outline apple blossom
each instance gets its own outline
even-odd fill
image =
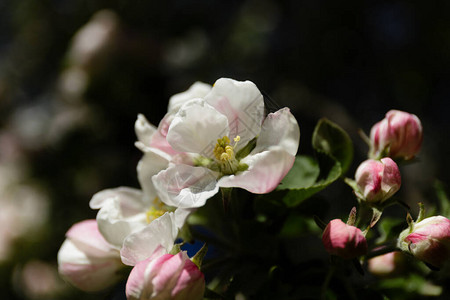
[[[390,110],[384,119],[373,126],[370,135],[371,147],[370,156],[373,158],[380,158],[384,156],[388,156],[392,158],[399,158],[407,160],[412,159],[420,150],[423,138],[423,131],[421,123],[418,117],[409,113],[397,110]]]
[[[437,268],[442,267],[450,257],[450,220],[443,216],[434,216],[432,217],[426,218],[419,222],[412,224],[412,230],[409,228],[400,233],[398,241],[398,247],[404,251],[411,253],[415,257]]]
[[[355,177],[357,189],[356,194],[362,200],[372,203],[378,204],[387,200],[400,189],[401,181],[401,176],[397,165],[391,158],[388,157],[377,160],[369,159],[360,164],[355,173]]]
[[[85,291],[98,291],[110,287],[123,277],[117,272],[125,266],[121,263],[119,251],[107,242],[100,233],[97,226],[96,220],[86,220],[75,224],[70,228],[66,234],[66,239],[63,243],[58,253],[58,269],[60,274],[68,281],[78,288]]]
[[[341,219],[334,219],[329,222],[324,231],[322,237],[322,241],[325,248],[328,253],[347,259],[355,258],[365,254],[368,248],[365,236],[363,234],[359,228],[346,224]]]
[[[203,273],[199,270],[198,266],[191,261],[185,252],[180,252],[176,255],[166,254],[157,258],[149,258],[138,263],[131,272],[127,282],[126,289],[127,300],[146,300],[155,299],[178,300],[187,299],[192,300],[203,299],[205,287],[205,282]]]
[[[288,108],[281,109],[264,117],[264,104],[263,97],[257,87],[250,81],[241,82],[221,77],[214,85],[209,93],[204,97],[191,100],[183,104],[171,122],[166,138],[171,147],[177,151],[189,153],[193,156],[191,163],[180,163],[171,165],[153,177],[153,182],[163,202],[171,206],[182,207],[200,207],[212,196],[218,192],[219,187],[239,187],[258,194],[272,191],[292,167],[298,147],[300,135],[298,124]]]
[[[145,153],[137,165],[137,177],[143,190],[127,187],[122,187],[104,190],[95,194],[90,202],[90,208],[99,209],[97,220],[99,229],[107,241],[121,251],[122,261],[128,265],[134,265],[140,260],[145,259],[159,247],[163,248],[165,253],[171,250],[179,230],[192,210],[179,208],[175,210],[161,202],[151,179],[153,175],[168,167],[170,160],[176,155],[174,150],[165,142],[165,138],[161,134],[162,128],[156,128],[147,121],[143,115],[139,115],[134,126],[138,140],[135,145]],[[188,97],[187,92],[178,95],[179,98]]]

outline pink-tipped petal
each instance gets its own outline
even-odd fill
[[[296,155],[298,149],[300,138],[300,130],[297,121],[288,108],[283,108],[274,113],[270,113],[266,118],[263,123],[260,136],[258,137],[256,146],[252,153],[258,153],[267,150],[273,146],[278,146],[282,148],[291,155]]]
[[[131,271],[126,284],[126,288],[125,292],[128,300],[148,299],[144,296],[148,295],[150,297],[153,291],[148,289],[152,287],[150,284],[146,288],[145,281],[145,271],[149,264],[152,260],[152,258],[148,258],[144,260],[137,263]]]
[[[106,253],[110,253],[114,257],[117,253],[112,248],[110,244],[105,240],[103,236],[99,231],[98,226],[96,220],[90,219],[89,220],[85,220],[75,224],[70,228],[66,234],[66,237],[72,241],[72,243],[76,244],[78,248],[82,249],[87,255],[92,256],[104,257]]]

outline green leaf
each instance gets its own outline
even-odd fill
[[[293,189],[304,188],[312,186],[316,181],[319,175],[320,171],[318,163],[312,157],[300,155],[295,158],[294,164],[289,173],[286,175],[278,189]]]
[[[319,152],[317,162],[310,157],[304,156],[297,156],[293,167],[277,189],[280,190],[290,189],[283,198],[283,202],[290,207],[297,206],[305,200],[320,191],[339,178],[342,173],[341,168],[339,163],[330,157]]]
[[[296,206],[323,189],[339,178],[350,165],[353,157],[353,148],[352,143],[347,133],[337,125],[326,119],[321,119],[318,123],[314,132],[312,141],[313,147],[316,153],[316,160],[308,156],[297,156],[293,166],[290,171],[282,181],[277,190],[290,190],[283,196],[283,202],[290,207]]]
[[[353,158],[353,145],[351,140],[347,133],[340,127],[336,124],[327,119],[323,118],[317,124],[313,134],[312,143],[314,149],[319,152],[325,153],[333,158],[341,164],[342,174],[343,174],[348,170]]]

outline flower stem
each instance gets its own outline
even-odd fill
[[[231,201],[232,188],[225,188],[221,187],[222,198],[223,206],[225,212],[228,212],[230,203]]]

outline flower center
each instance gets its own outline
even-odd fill
[[[235,144],[231,146],[229,137],[224,136],[220,139],[218,139],[213,151],[215,158],[219,166],[221,173],[228,175],[233,174],[237,172],[239,168],[239,163],[235,156],[235,152],[234,150],[240,140],[240,136],[236,136],[234,139]]]
[[[162,216],[166,211],[164,208],[164,203],[163,205],[157,196],[153,201],[153,205],[147,210],[146,215],[146,220],[149,225],[153,220],[154,220]]]
[[[240,135],[235,138],[234,139],[235,143],[234,146],[230,145],[230,139],[226,136],[225,136],[220,139],[218,139],[214,149],[214,151],[213,149],[214,155],[217,160],[222,162],[227,161],[234,159],[235,159],[234,149],[240,139]]]

